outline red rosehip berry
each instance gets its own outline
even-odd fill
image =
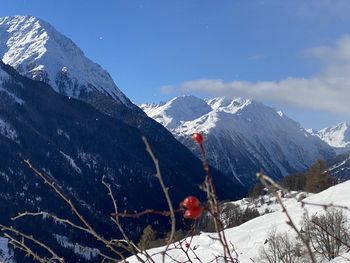
[[[192,136],[192,138],[196,143],[201,144],[203,143],[204,139],[202,134],[200,133],[194,133]]]
[[[191,210],[191,209],[199,207],[200,203],[197,197],[193,196],[189,196],[187,197],[182,201],[180,205],[185,208]]]
[[[203,210],[203,208],[201,207],[196,207],[192,209],[190,209],[185,211],[184,216],[184,218],[191,219],[195,220],[196,219],[200,218],[202,214]]]
[[[190,246],[189,242],[188,244],[187,242],[185,245],[186,248],[189,248]]]

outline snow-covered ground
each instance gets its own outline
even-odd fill
[[[13,263],[14,261],[12,260],[13,254],[11,250],[9,248],[8,244],[8,240],[5,238],[0,237],[0,262]]]
[[[16,131],[10,124],[0,118],[0,134],[6,137],[11,140],[15,141],[15,142],[19,143],[18,138],[17,132]]]
[[[83,246],[77,243],[74,243],[70,242],[68,237],[60,235],[54,234],[54,236],[59,244],[63,247],[66,248],[68,248],[74,251],[75,254],[87,260],[92,260],[96,258],[98,256],[100,252],[99,250],[95,248],[91,248]]]
[[[295,233],[290,226],[286,224],[287,218],[278,205],[274,202],[272,198],[268,198],[272,203],[269,207],[261,206],[260,212],[268,208],[273,212],[268,213],[253,219],[239,226],[225,230],[226,237],[234,245],[238,255],[239,262],[244,263],[261,262],[259,259],[259,252],[264,245],[269,232],[273,227],[278,232],[288,232],[289,238],[295,238]],[[328,204],[332,203],[336,205],[348,206],[350,202],[350,180],[341,184],[332,187],[318,194],[311,195],[302,200],[307,202],[321,204]],[[215,239],[215,234],[203,233],[194,237],[190,245],[194,250],[197,256],[202,259],[202,262],[209,262],[215,258],[215,256],[222,255],[222,248],[220,243]],[[294,196],[284,198],[284,204],[291,216],[295,224],[300,228],[300,224],[305,213],[311,215],[322,212],[323,208],[319,206],[311,206],[307,205],[303,208],[298,200],[300,193]],[[170,245],[170,249],[167,253],[172,257],[166,257],[166,262],[176,262],[174,261],[183,262],[188,259],[181,249],[178,248],[178,243]],[[164,247],[149,249],[148,254],[153,255],[155,262],[162,262],[162,257],[161,253],[164,249]],[[335,263],[348,262],[345,258],[339,257],[329,262]],[[137,262],[136,256],[128,258],[128,262]],[[247,199],[235,202],[243,205],[247,205]],[[196,262],[194,254],[190,252],[189,254],[195,263]],[[350,211],[344,211],[349,217]],[[321,262],[328,262],[320,259],[317,259]],[[349,254],[345,254],[344,257],[349,257]],[[186,246],[184,241],[183,246]]]

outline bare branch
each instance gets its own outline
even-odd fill
[[[309,242],[305,238],[300,232],[293,221],[289,213],[283,203],[279,195],[276,190],[277,189],[284,189],[281,187],[276,183],[275,183],[273,179],[262,173],[257,173],[257,177],[264,186],[265,187],[275,196],[278,202],[282,208],[283,213],[286,215],[287,219],[288,219],[287,224],[291,226],[298,236],[302,242],[303,242],[307,249],[311,259],[312,263],[316,263],[316,261],[311,249]]]
[[[350,211],[350,207],[349,206],[337,205],[332,203],[326,204],[314,203],[303,201],[301,201],[301,203],[303,207],[307,205],[312,206],[317,206],[321,207],[326,210],[329,208],[337,208]]]
[[[166,250],[168,249],[173,240],[175,231],[176,229],[176,220],[174,210],[170,196],[168,192],[168,188],[166,187],[162,177],[159,165],[159,161],[155,156],[146,137],[142,137],[143,141],[146,146],[146,150],[149,154],[154,164],[156,169],[156,173],[155,175],[158,180],[160,184],[167,202],[170,212],[171,227],[171,231],[169,239],[167,242]]]
[[[29,160],[24,160],[24,161],[33,172],[38,176],[43,179],[45,183],[49,185],[61,198],[62,200],[66,202],[72,211],[77,217],[85,226],[90,234],[96,238],[97,240],[101,242],[114,253],[119,256],[119,257],[125,261],[125,258],[123,254],[115,249],[108,240],[107,240],[96,232],[93,227],[89,224],[78,210],[70,199],[67,198],[60,187],[53,182],[42,173],[35,168],[30,162]]]
[[[220,217],[220,207],[217,198],[215,188],[213,184],[208,162],[207,159],[205,149],[203,143],[199,144],[203,164],[203,168],[206,174],[206,178],[205,179],[203,188],[207,195],[208,203],[209,201],[210,208],[209,212],[213,215],[215,228],[218,235],[218,238],[223,248],[224,255],[223,258],[225,262],[237,262],[237,259],[233,258],[227,240],[225,233],[223,224]]]
[[[114,213],[111,215],[115,216],[129,218],[139,218],[142,216],[149,214],[154,214],[163,216],[168,217],[170,216],[171,218],[171,211],[160,211],[151,209],[147,209],[145,210],[140,212],[136,212],[132,213],[125,211],[122,213]],[[180,209],[173,210],[174,213],[182,213],[184,210],[180,208]]]
[[[108,190],[108,194],[111,198],[114,209],[115,210],[114,217],[111,217],[111,220],[114,222],[124,238],[126,242],[127,246],[123,246],[124,248],[125,249],[131,253],[133,253],[140,262],[144,262],[142,258],[140,257],[139,257],[138,253],[145,255],[147,259],[148,259],[152,262],[154,262],[153,260],[146,251],[143,251],[137,247],[137,245],[129,238],[121,224],[119,219],[117,203],[112,191],[111,185],[104,181],[104,176],[102,179],[102,183],[105,185]],[[119,243],[123,242],[120,240],[112,240],[112,243],[116,243],[115,242]]]
[[[48,252],[53,256],[50,260],[55,260],[59,262],[64,263],[65,262],[63,258],[59,257],[53,250],[43,243],[39,241],[35,238],[32,236],[25,234],[20,231],[15,229],[12,227],[8,227],[4,225],[0,224],[1,230],[3,232],[10,232],[22,238],[22,241],[19,241],[7,233],[5,233],[5,236],[9,238],[14,244],[19,245],[35,258],[40,258],[38,255],[31,251],[31,249],[24,244],[24,239],[30,240],[31,241],[42,248]]]
[[[20,213],[16,216],[10,219],[14,221],[24,217],[32,216],[35,217],[42,216],[43,218],[48,217],[46,218],[50,218],[57,222],[65,224],[72,226],[72,227],[88,233],[91,234],[92,234],[89,229],[85,228],[75,224],[72,222],[70,220],[61,218],[53,214],[46,212],[22,212],[24,213]]]

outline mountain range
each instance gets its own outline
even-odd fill
[[[199,187],[205,177],[201,161],[179,142],[161,125],[149,117],[137,106],[132,103],[117,87],[107,72],[100,66],[88,59],[74,43],[47,23],[33,16],[16,16],[0,18],[0,67],[0,185],[0,224],[12,225],[10,218],[23,211],[47,211],[75,221],[68,207],[22,162],[28,158],[35,167],[44,173],[59,186],[101,233],[107,237],[118,237],[119,233],[109,219],[110,215],[114,210],[101,181],[104,175],[113,190],[120,210],[140,211],[147,208],[162,210],[168,209],[159,183],[154,176],[155,168],[142,140],[142,136],[146,136],[160,164],[161,172],[175,206],[186,196],[192,194],[199,196],[205,195]],[[69,262],[88,261],[90,259],[76,253],[75,247],[63,245],[69,243],[90,247],[96,244],[88,236],[69,228],[41,218],[28,218],[14,223],[17,228],[40,239],[44,237],[47,244],[58,250]],[[245,190],[212,167],[213,178],[217,188],[218,195],[223,199],[236,199],[244,194]],[[147,224],[157,225],[163,232],[168,230],[168,219],[157,216],[149,216],[136,220],[127,220],[122,223],[132,238],[137,238]],[[14,255],[16,262],[23,262],[23,255],[17,251]]]
[[[350,151],[350,129],[349,124],[345,122],[344,122],[339,123],[339,124],[316,131],[310,129],[309,132],[317,136],[331,146],[335,150],[337,154],[341,154]]]
[[[238,98],[214,98],[205,100],[192,96],[181,96],[164,103],[136,105],[119,89],[106,70],[86,57],[77,45],[46,22],[33,16],[12,16],[0,18],[0,140],[0,224],[13,225],[26,233],[42,238],[70,262],[100,262],[95,249],[103,249],[95,241],[84,234],[46,219],[38,218],[28,218],[14,222],[9,219],[22,211],[47,211],[75,221],[69,209],[22,161],[28,159],[53,182],[57,184],[102,234],[111,238],[119,235],[109,218],[114,209],[101,182],[103,177],[110,183],[120,210],[139,211],[148,208],[163,210],[167,208],[159,183],[154,176],[155,168],[142,140],[142,136],[146,136],[159,162],[163,177],[175,206],[187,195],[204,196],[199,187],[205,176],[199,156],[199,147],[191,140],[191,135],[196,132],[203,133],[205,140],[204,144],[218,194],[221,199],[233,200],[243,196],[247,188],[255,183],[255,173],[262,170],[277,180],[288,174],[305,170],[317,159],[331,160],[331,170],[342,180],[348,179],[347,170],[350,166],[349,148],[350,142],[349,129],[346,123],[316,132],[306,130],[283,113],[254,100]],[[124,227],[135,240],[148,223],[163,231],[168,231],[168,219],[157,216],[148,216],[141,219],[123,221]],[[10,256],[9,262],[23,262],[23,254],[8,249],[7,240],[0,236],[0,262],[2,254]],[[76,244],[90,253],[78,254]]]
[[[350,179],[350,133],[349,124],[345,122],[338,123],[339,124],[326,128],[316,131],[311,129],[307,130],[312,134],[317,136],[328,144],[334,149],[338,156],[326,161],[328,162],[329,170],[332,174],[332,175],[337,177],[339,181],[343,182]]]
[[[148,115],[166,127],[180,141],[195,153],[199,154],[197,149],[192,145],[189,136],[196,131],[205,134],[207,153],[210,163],[230,178],[234,178],[243,185],[253,185],[255,178],[255,172],[262,170],[274,178],[279,179],[290,173],[306,170],[316,159],[330,159],[334,157],[335,153],[331,146],[324,142],[317,136],[308,132],[298,123],[288,117],[283,113],[254,100],[235,98],[214,98],[205,100],[192,96],[181,96],[164,103],[156,104],[144,104],[140,106]]]

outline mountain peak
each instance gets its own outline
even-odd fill
[[[346,122],[342,122],[338,124],[334,127],[337,129],[345,129],[343,130],[348,129],[349,129],[349,124]]]
[[[147,115],[152,116],[156,120],[162,124],[169,129],[175,128],[177,126],[182,122],[186,121],[190,121],[195,119],[212,111],[212,108],[203,100],[194,96],[180,96],[176,97],[164,104],[159,105],[153,104],[143,105],[139,106],[145,111]]]
[[[276,110],[257,101],[240,98],[229,98],[225,97],[209,99],[206,102],[193,96],[176,97],[161,106],[154,106],[147,109],[143,108],[146,114],[162,124],[167,128],[182,142],[197,154],[193,146],[193,142],[189,139],[191,134],[198,132],[205,134],[209,162],[225,174],[232,176],[243,184],[252,184],[256,172],[262,169],[276,178],[289,173],[304,170],[316,160],[334,155],[333,149],[316,136],[311,136],[296,122]],[[191,111],[192,107],[198,109]]]
[[[187,105],[193,103],[199,105],[197,104],[204,106],[202,105],[207,105],[205,107],[209,106],[207,104],[204,100],[194,96],[190,95],[182,95],[184,96],[179,96],[172,99],[168,102],[168,105],[170,105],[173,107],[178,107],[189,106]]]
[[[21,74],[30,78],[48,83],[58,92],[67,96],[79,98],[83,98],[96,91],[100,92],[129,107],[134,106],[129,100],[118,88],[113,81],[110,75],[99,65],[89,60],[74,42],[59,32],[47,22],[33,16],[18,15],[0,18],[0,58],[4,63],[13,67]]]
[[[218,111],[222,111],[230,113],[235,113],[242,109],[248,105],[252,104],[253,102],[252,100],[240,98],[233,98],[233,99],[226,97],[218,97],[220,98],[215,98],[207,100],[208,104],[215,110]]]
[[[342,122],[338,124],[327,128],[325,128],[317,132],[317,136],[318,136],[324,141],[335,149],[338,154],[345,152],[349,150],[350,150],[350,131],[349,124],[345,122]]]

